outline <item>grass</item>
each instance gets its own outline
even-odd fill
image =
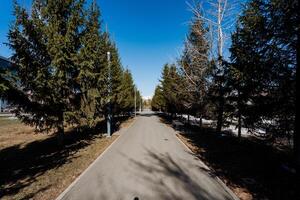
[[[110,138],[102,137],[103,129],[106,126],[104,121],[100,124],[96,130],[86,130],[83,132],[78,132],[71,130],[66,133],[65,142],[63,148],[57,145],[57,141],[54,135],[40,134],[34,134],[32,128],[23,125],[16,120],[15,123],[5,125],[8,127],[1,127],[0,138],[1,143],[0,150],[0,198],[5,200],[8,199],[40,199],[47,200],[54,199],[80,174],[118,137],[114,135]],[[121,127],[128,125],[131,122],[125,119],[120,119],[122,123],[117,125]],[[10,129],[13,127],[19,127],[16,129]],[[8,132],[3,132],[3,130],[8,130]],[[16,137],[18,141],[14,141]]]
[[[296,179],[294,173],[286,170],[284,166],[292,166],[292,153],[288,150],[283,151],[254,138],[242,138],[240,141],[237,137],[229,135],[221,136],[215,133],[214,129],[206,127],[201,130],[194,127],[180,130],[178,136],[193,152],[198,157],[211,168],[213,173],[224,181],[237,195],[241,200],[264,199],[273,199],[277,200],[288,199],[296,199]],[[163,118],[163,121],[170,124],[170,122]]]
[[[3,148],[9,147],[15,145],[25,145],[28,143],[39,140],[40,139],[44,139],[49,136],[42,134],[35,134],[33,128],[29,126],[26,126],[19,121],[20,120],[4,117],[0,117],[0,150],[5,149]]]

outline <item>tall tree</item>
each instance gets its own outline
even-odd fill
[[[82,34],[81,41],[82,46],[79,51],[78,64],[80,68],[77,78],[78,88],[78,95],[80,99],[79,104],[79,108],[75,109],[78,111],[72,113],[78,124],[85,125],[91,127],[95,126],[99,113],[97,114],[96,106],[96,102],[99,97],[99,90],[101,90],[103,86],[98,84],[101,79],[103,79],[102,75],[104,72],[105,66],[99,58],[103,52],[101,52],[101,43],[103,38],[101,36],[100,12],[98,6],[94,0],[90,7],[86,12],[85,23],[85,28]]]
[[[132,76],[129,70],[128,69],[124,71],[121,84],[121,89],[119,94],[118,95],[118,103],[122,112],[124,112],[128,113],[133,111],[135,104],[135,87],[134,85]]]
[[[9,32],[9,44],[13,52],[12,59],[16,66],[16,73],[19,79],[18,82],[20,87],[18,89],[20,94],[25,98],[21,101],[14,99],[18,106],[16,114],[24,122],[35,126],[41,130],[48,130],[56,127],[59,137],[60,144],[62,142],[64,131],[64,118],[67,111],[72,110],[73,104],[76,94],[75,90],[76,82],[75,78],[78,71],[77,56],[80,45],[81,32],[83,24],[83,0],[77,0],[63,1],[51,0],[47,1],[35,0],[32,7],[30,14],[15,2],[15,9],[14,13],[16,17],[15,22]]]
[[[186,100],[189,110],[194,112],[194,114],[200,117],[200,127],[202,127],[202,118],[205,113],[205,100],[207,92],[208,86],[208,78],[210,74],[211,70],[208,57],[209,51],[209,45],[207,37],[208,30],[204,25],[201,12],[199,11],[200,7],[196,7],[198,12],[195,12],[192,20],[189,34],[185,43],[185,49],[182,57],[180,63],[183,77],[185,78],[186,84],[186,89],[188,93],[184,95],[187,99]]]
[[[231,48],[232,58],[231,76],[236,84],[234,86],[236,93],[239,94],[237,99],[239,118],[243,118],[244,125],[249,129],[264,128],[273,137],[290,137],[294,129],[295,112],[296,84],[295,80],[296,76],[296,54],[297,32],[299,28],[297,25],[297,1],[265,0],[253,0],[248,3],[239,20],[239,24],[236,31],[233,35],[233,43]]]
[[[179,73],[175,64],[166,64],[163,69],[162,74],[161,81],[160,79],[161,84],[161,88],[164,101],[164,112],[170,113],[171,117],[182,111],[182,98],[181,87],[180,83],[182,83],[182,79]]]
[[[156,86],[155,90],[154,95],[151,101],[151,107],[153,111],[164,111],[165,109],[165,98],[164,100],[162,89],[160,85],[159,85],[157,86]]]

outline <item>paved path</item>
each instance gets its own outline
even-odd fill
[[[160,122],[157,116],[148,113],[142,115],[137,118],[130,128],[123,132],[117,140],[87,171],[79,178],[77,182],[67,189],[59,198],[64,200],[68,199],[77,200],[131,200],[135,199],[144,200],[158,200],[162,199],[171,200],[189,200],[198,199],[229,200],[234,199],[220,183],[212,176],[207,171],[203,163],[194,157],[191,153],[177,138],[173,129]]]

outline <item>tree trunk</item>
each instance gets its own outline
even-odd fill
[[[217,121],[217,125],[216,130],[217,134],[220,134],[221,132],[222,127],[223,123],[223,117],[224,107],[224,103],[223,94],[220,98],[218,113]]]
[[[59,116],[58,118],[59,122],[57,129],[57,135],[58,145],[61,146],[63,145],[64,141],[64,118],[63,114],[64,116],[63,111]]]
[[[238,137],[240,140],[241,136],[241,130],[242,126],[241,122],[242,124],[241,108],[240,92],[240,91],[239,89],[238,92]]]
[[[200,115],[199,121],[199,125],[201,131],[202,129],[202,115]]]
[[[299,102],[298,104],[299,99],[298,98],[300,94],[299,93],[299,89],[297,89],[298,88],[300,87],[299,84],[299,77],[298,75],[299,71],[300,53],[300,42],[299,38],[300,34],[300,29],[298,29],[298,33],[297,48],[297,56],[296,75],[296,113],[295,121],[294,140],[294,152],[296,164],[296,168],[297,178],[298,182],[300,179],[300,138],[299,121],[298,123],[299,117],[299,112],[298,114],[299,106]],[[299,13],[298,15],[298,21],[299,19]],[[299,5],[298,3],[298,7],[299,9]]]
[[[239,111],[238,118],[238,137],[240,140],[241,136],[241,114]]]

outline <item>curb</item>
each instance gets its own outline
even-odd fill
[[[56,199],[57,200],[62,200],[67,193],[74,187],[81,177],[83,177],[87,172],[88,171],[94,166],[96,162],[102,158],[103,156],[113,145],[114,144],[119,140],[130,127],[136,122],[137,118],[135,116],[134,120],[129,126],[119,130],[113,134],[121,133],[123,134],[119,134],[119,135],[104,151],[88,166],[73,182],[61,193],[60,194]]]

